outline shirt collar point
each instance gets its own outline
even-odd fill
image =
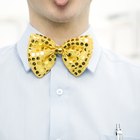
[[[98,46],[100,45],[95,44],[93,54],[90,61],[89,60],[89,64],[87,68],[88,69],[93,73],[94,73],[96,69],[100,59],[102,49],[100,49],[102,48]]]

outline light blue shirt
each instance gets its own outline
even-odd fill
[[[0,50],[0,140],[115,140],[115,133],[116,125],[118,122],[121,126],[124,140],[140,140],[140,66],[138,66],[131,64],[122,58],[109,51],[104,49],[99,46],[92,32],[91,26],[84,34],[89,34],[93,36],[94,42],[94,49],[92,57],[86,71],[81,76],[76,78],[67,70],[62,61],[60,55],[58,55],[54,66],[49,73],[44,76],[43,78],[39,79],[33,74],[28,65],[27,56],[28,38],[31,33],[39,33],[30,24],[18,43],[12,46],[4,48]]]

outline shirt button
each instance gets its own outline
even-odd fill
[[[61,89],[57,89],[57,95],[62,95],[63,94],[63,90]],[[58,140],[59,140],[59,139],[58,138]]]

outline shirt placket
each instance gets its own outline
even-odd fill
[[[67,104],[68,96],[67,87],[68,89],[67,80],[67,76],[68,72],[62,61],[61,55],[57,55],[56,63],[55,64],[51,71],[51,75],[50,94],[50,140],[63,140],[67,139],[68,127],[68,115]]]

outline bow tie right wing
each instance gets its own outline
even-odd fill
[[[31,34],[29,41],[28,52],[28,59],[29,65],[34,74],[39,78],[43,77],[43,76],[49,72],[55,63],[56,59],[55,50],[55,42],[49,38],[48,38],[45,36],[37,34]]]
[[[64,63],[68,70],[76,77],[81,75],[86,69],[89,63],[89,61],[91,57],[93,49],[93,41],[91,37],[89,36],[80,36],[79,38],[75,38],[70,40],[65,43],[63,47],[64,49],[64,51],[62,57]]]

